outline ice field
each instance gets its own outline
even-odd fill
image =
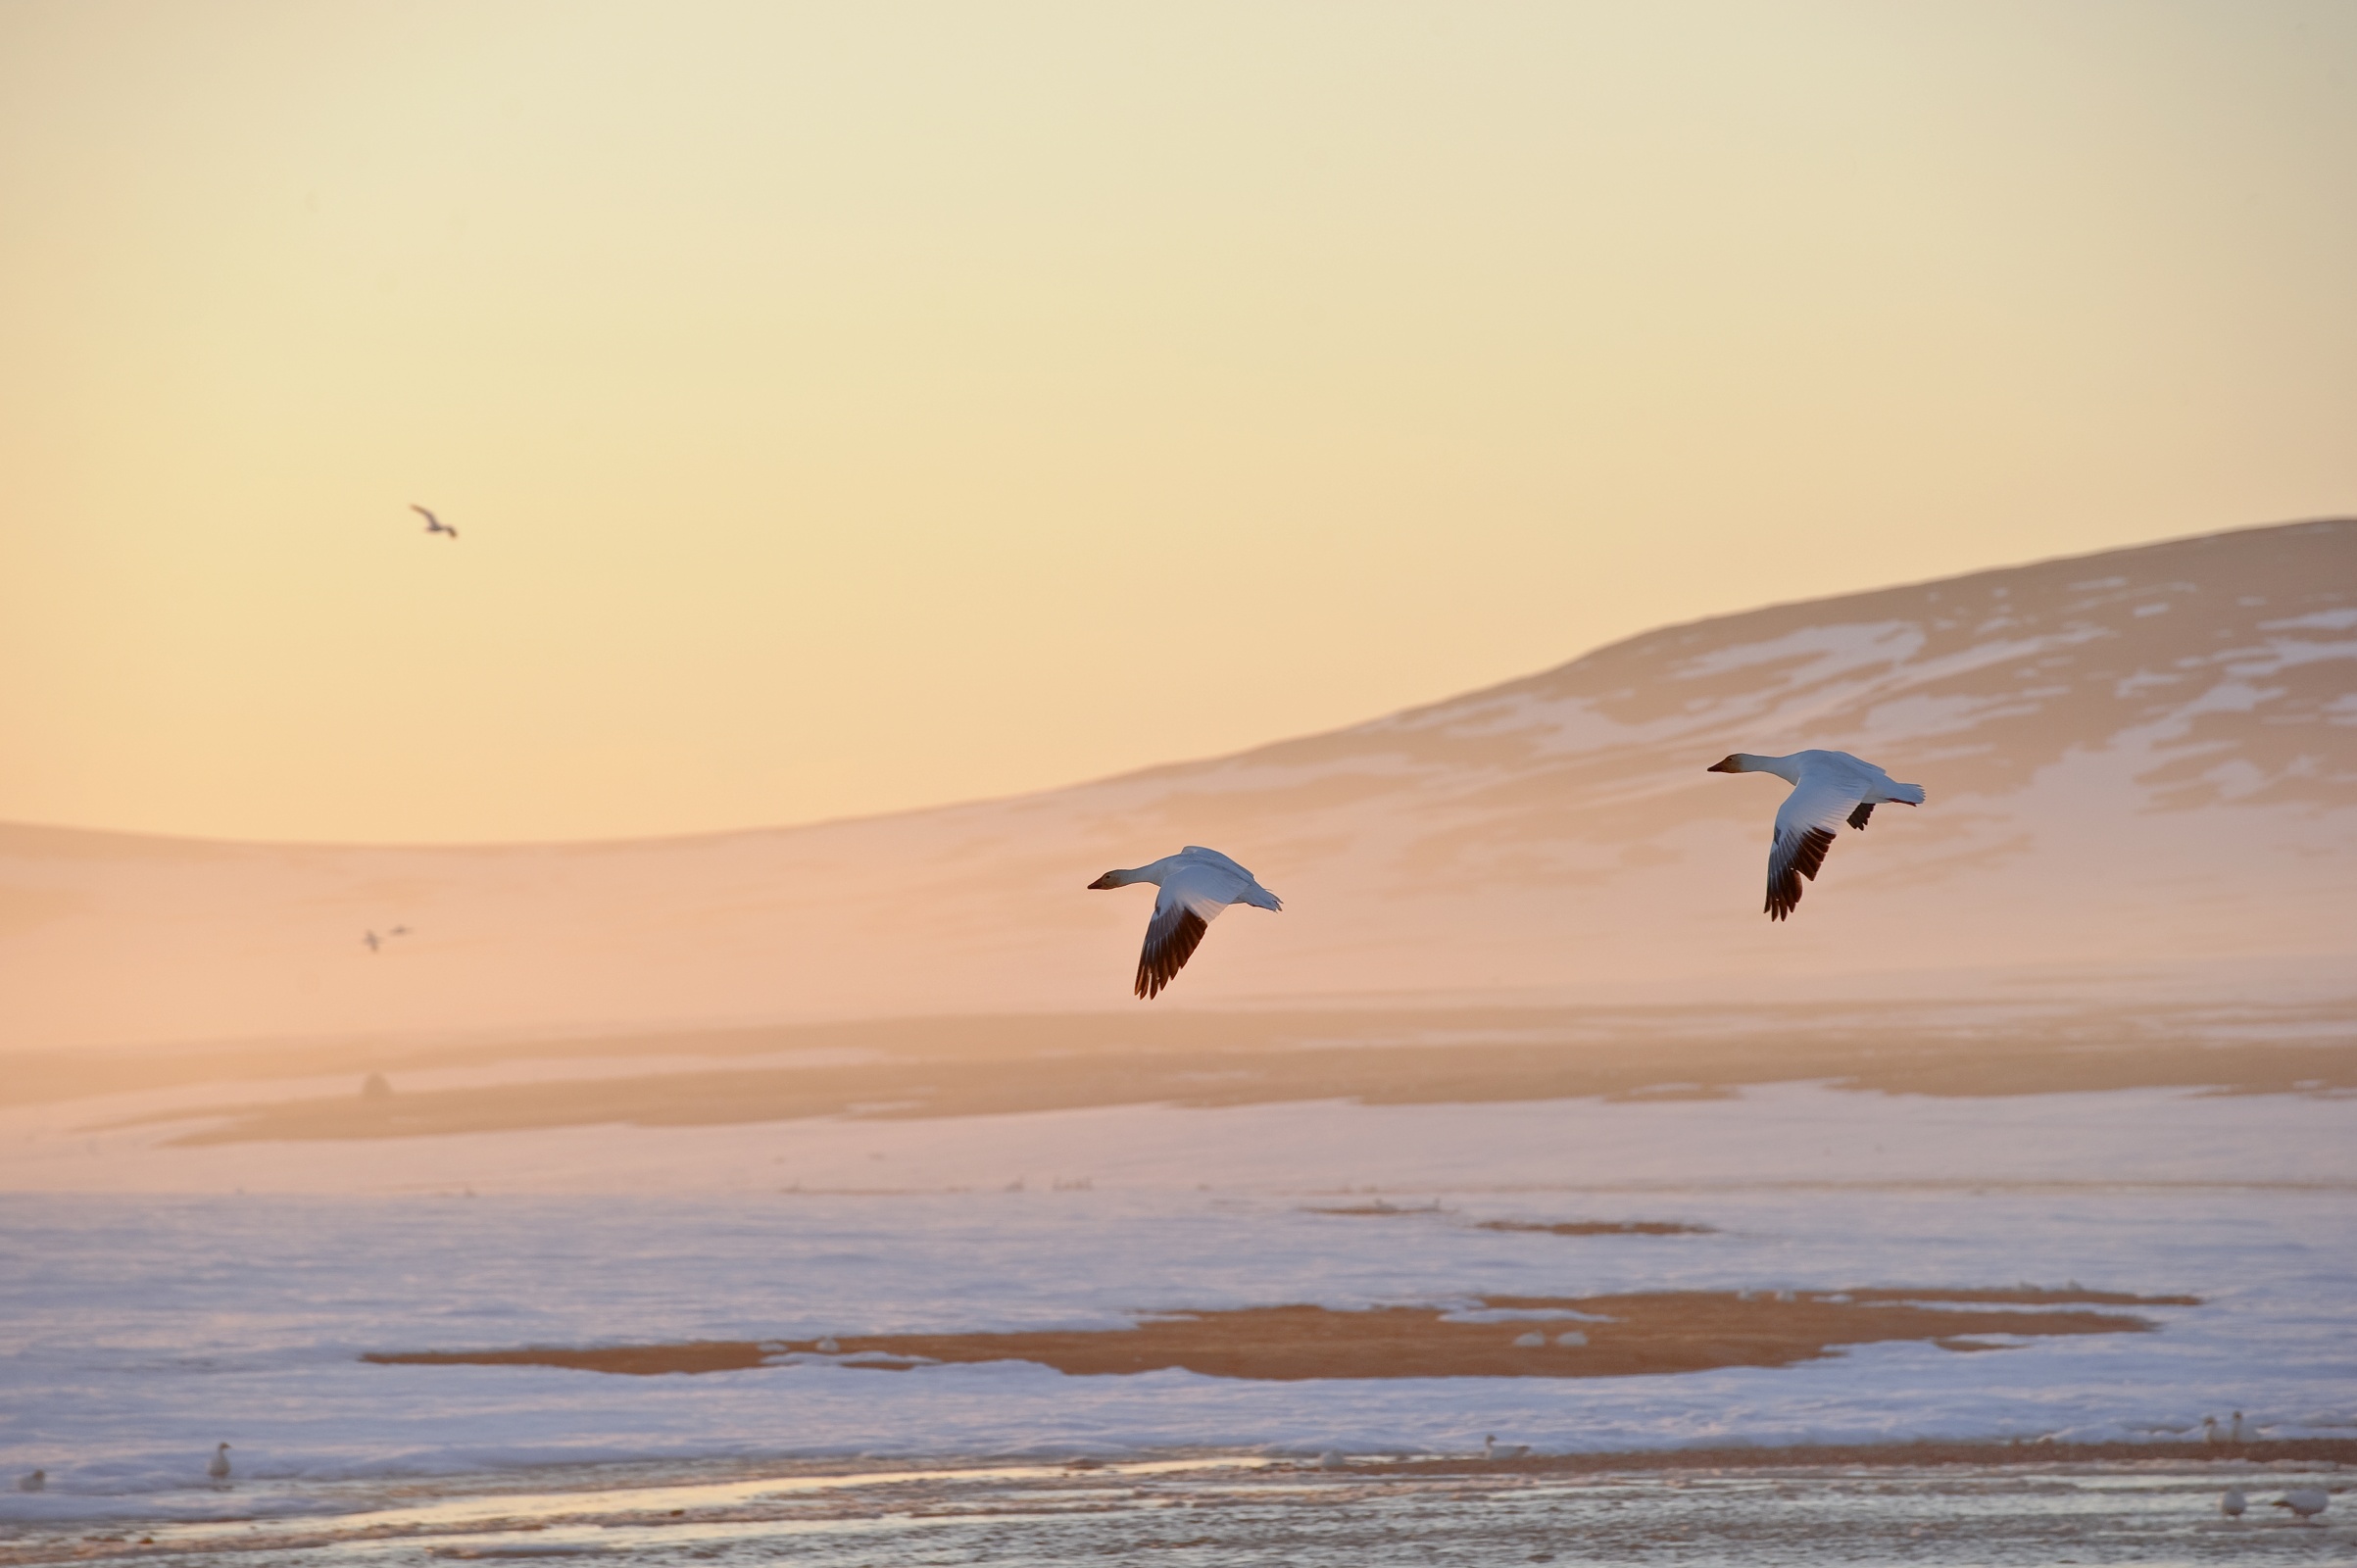
[[[0,1466],[48,1471],[44,1494],[0,1493],[0,1517],[23,1524],[295,1513],[377,1505],[359,1483],[479,1477],[530,1466],[790,1461],[1146,1459],[1169,1454],[1470,1454],[1490,1432],[1547,1452],[1948,1439],[2110,1441],[2197,1436],[2200,1417],[2241,1409],[2258,1436],[2357,1437],[2357,1101],[2153,1092],[1962,1100],[1858,1095],[1798,1084],[1720,1100],[1369,1107],[1309,1103],[1210,1111],[1138,1107],[951,1121],[856,1121],[169,1150],[169,1125],[90,1162],[129,1191],[55,1191],[76,1146],[30,1111],[12,1113],[0,1293]],[[1868,1345],[1801,1365],[1617,1378],[1389,1378],[1263,1383],[1172,1372],[1075,1378],[1022,1362],[931,1367],[901,1375],[810,1364],[649,1379],[554,1368],[366,1365],[362,1352],[1126,1324],[1137,1313],[1301,1302],[1333,1307],[1640,1291],[1988,1287],[2026,1284],[2201,1297],[2202,1306],[2136,1308],[2160,1331],[2024,1341],[2000,1353],[1959,1354],[1923,1342]],[[1571,1237],[1476,1229],[1482,1220],[1678,1220],[1715,1234]],[[234,1445],[235,1489],[208,1490],[202,1464],[218,1441]],[[1406,1213],[1320,1214],[1374,1188]]]

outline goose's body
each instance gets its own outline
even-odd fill
[[[1529,1445],[1500,1445],[1493,1434],[1485,1436],[1484,1456],[1488,1459],[1512,1459],[1527,1456],[1531,1450]]]
[[[2240,1519],[2248,1507],[2247,1496],[2240,1488],[2229,1488],[2221,1498],[2220,1508],[2223,1515],[2231,1519]]]
[[[1865,830],[1875,806],[1886,804],[1921,805],[1927,797],[1922,786],[1894,781],[1882,768],[1842,751],[1809,750],[1779,757],[1733,754],[1706,770],[1717,772],[1767,772],[1788,780],[1793,787],[1776,813],[1769,861],[1765,911],[1774,920],[1787,919],[1801,899],[1803,877],[1813,880],[1842,821],[1857,830]]]
[[[1110,870],[1088,886],[1105,890],[1148,881],[1159,887],[1135,977],[1135,996],[1150,1000],[1169,983],[1189,959],[1212,920],[1230,905],[1242,903],[1274,911],[1282,909],[1281,900],[1260,885],[1249,870],[1222,853],[1192,845],[1176,854],[1135,868]]]
[[[226,1482],[231,1476],[231,1465],[228,1455],[230,1445],[224,1442],[218,1445],[216,1451],[207,1467],[208,1476],[216,1482]]]

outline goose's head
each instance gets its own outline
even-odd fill
[[[1115,888],[1125,885],[1126,879],[1122,871],[1114,870],[1104,874],[1087,886],[1091,890],[1103,890]]]
[[[1732,754],[1720,761],[1709,766],[1706,771],[1729,773],[1739,773],[1746,770],[1743,754]]]

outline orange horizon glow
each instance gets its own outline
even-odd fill
[[[1009,794],[1328,728],[1547,666],[1656,624],[2016,562],[2357,509],[2357,106],[2345,91],[2357,12],[2336,6],[1236,7],[22,5],[0,13],[0,818],[234,839],[417,843],[604,838],[762,826]],[[461,532],[426,538],[417,503]]]

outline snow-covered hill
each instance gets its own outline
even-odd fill
[[[1231,911],[1159,1007],[1301,999],[1473,998],[1754,986],[1786,997],[1874,973],[1932,988],[1988,972],[2287,961],[2329,975],[2357,953],[2357,520],[2252,529],[1721,617],[1637,636],[1541,674],[1336,732],[1044,794],[864,820],[686,839],[560,846],[425,849],[231,845],[20,826],[0,828],[0,1049],[252,1037],[410,1035],[1009,1009],[1124,1007],[1149,895],[1083,891],[1100,871],[1203,842],[1233,853],[1286,899],[1286,912]],[[1730,750],[1776,753],[1812,745],[1855,750],[1931,792],[1924,809],[1883,808],[1865,834],[1844,833],[1792,923],[1760,914],[1768,824],[1783,785],[1703,771]],[[360,937],[409,926],[373,956]]]

